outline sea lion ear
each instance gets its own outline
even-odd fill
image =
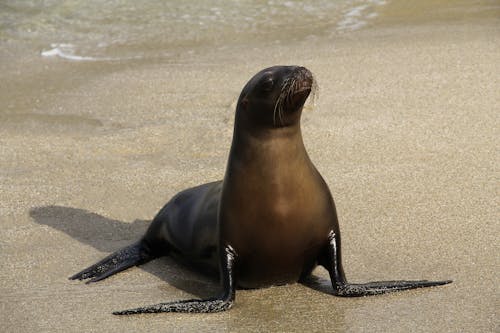
[[[248,96],[246,96],[242,98],[240,102],[240,107],[244,110],[246,110],[248,106],[249,102],[248,98],[246,97]]]

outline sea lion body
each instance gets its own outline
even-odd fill
[[[218,274],[218,253],[221,242],[230,243],[239,254],[240,261],[237,272],[237,285],[243,288],[255,288],[297,282],[302,276],[306,276],[317,264],[317,259],[321,250],[327,245],[326,238],[334,220],[325,218],[328,214],[330,201],[318,197],[306,195],[307,190],[293,182],[275,192],[269,192],[270,198],[263,194],[261,188],[254,186],[245,187],[245,196],[231,196],[229,188],[225,193],[229,198],[226,204],[230,207],[242,207],[238,209],[228,209],[226,220],[231,221],[231,214],[236,214],[238,223],[226,223],[219,229],[217,220],[223,182],[219,181],[184,190],[171,199],[157,215],[143,238],[155,253],[168,252],[171,256],[195,269],[212,274]],[[244,184],[235,184],[239,188],[252,183],[248,182]],[[282,197],[283,201],[269,199],[274,197]],[[301,193],[297,196],[288,194]],[[326,223],[315,223],[322,220]]]
[[[260,122],[262,117],[258,113],[254,119],[240,109],[236,116],[232,147],[230,152],[224,181],[206,184],[183,191],[174,197],[158,214],[144,238],[158,252],[167,245],[171,247],[174,257],[187,262],[192,266],[203,270],[218,271],[217,253],[223,244],[231,244],[240,259],[236,270],[237,284],[244,288],[254,288],[296,282],[315,267],[320,253],[327,244],[327,236],[332,228],[338,229],[337,219],[333,201],[327,186],[309,158],[304,146],[298,121],[277,128],[270,122]],[[245,95],[246,91],[253,91],[255,82],[251,82],[244,88],[241,99],[255,97],[250,93]],[[305,68],[302,75],[309,80],[308,86],[312,85],[312,76]],[[278,74],[267,68],[266,71],[278,77],[288,77],[285,73]],[[283,71],[294,71],[295,67],[279,69]],[[300,107],[307,98],[305,94],[300,102]],[[257,108],[250,104],[247,108]],[[266,94],[264,101],[270,99]]]
[[[114,314],[128,314],[154,312],[215,312],[227,310],[234,304],[236,286],[254,288],[300,281],[309,275],[316,265],[322,265],[330,272],[334,296],[366,296],[401,290],[446,284],[452,281],[391,281],[351,284],[347,282],[342,266],[340,246],[340,233],[334,201],[327,185],[309,158],[303,143],[300,125],[301,110],[314,84],[312,73],[304,67],[290,66],[275,66],[263,70],[255,75],[242,90],[237,105],[232,144],[223,181],[206,184],[180,192],[162,208],[141,240],[115,253],[72,277],[74,279],[97,281],[134,265],[138,265],[163,255],[172,256],[190,264],[198,269],[218,272],[222,291],[218,297],[205,300],[191,300],[165,303],[118,312]]]

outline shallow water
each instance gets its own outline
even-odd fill
[[[40,2],[41,1],[7,1],[0,5],[0,39],[13,41],[20,40],[32,43],[42,56],[51,57],[56,56],[79,61],[106,60],[117,60],[158,57],[167,58],[182,52],[193,52],[202,47],[224,48],[232,44],[250,45],[261,42],[285,43],[289,41],[315,36],[328,35],[342,31],[359,29],[376,16],[376,8],[386,2],[379,0],[336,0],[289,1],[281,0],[228,2],[219,0],[197,2],[191,1],[159,0],[144,2],[128,1],[98,1],[57,0]]]

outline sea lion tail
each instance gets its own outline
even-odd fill
[[[334,294],[338,296],[347,297],[356,297],[374,295],[382,294],[399,291],[420,288],[436,286],[448,284],[452,282],[452,280],[435,281],[421,280],[415,281],[380,281],[357,284],[352,284],[348,283],[342,284],[337,284],[334,289]]]
[[[126,269],[133,266],[142,264],[155,258],[156,256],[152,255],[144,241],[142,240],[117,251],[93,265],[70,277],[71,280],[83,280],[90,279],[85,283],[97,282]]]

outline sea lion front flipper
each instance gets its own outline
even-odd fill
[[[145,263],[157,257],[158,256],[152,254],[145,242],[142,240],[117,251],[93,265],[70,277],[71,280],[84,280],[89,279],[87,283],[100,281],[110,276],[133,266]]]
[[[380,281],[357,284],[348,283],[346,279],[341,265],[340,248],[340,241],[333,230],[329,235],[329,239],[328,254],[326,255],[327,263],[323,265],[329,271],[332,284],[334,290],[333,294],[337,296],[348,297],[356,297],[374,295],[411,289],[435,286],[448,284],[452,282],[451,280],[437,281],[420,280],[412,281]]]
[[[203,300],[195,299],[171,302],[163,303],[132,309],[112,312],[115,315],[126,315],[146,313],[176,312],[187,313],[212,313],[224,311],[230,309],[234,303],[235,297],[234,266],[236,258],[236,254],[234,250],[231,246],[227,245],[221,255],[221,283],[223,290],[221,296],[216,298]]]

